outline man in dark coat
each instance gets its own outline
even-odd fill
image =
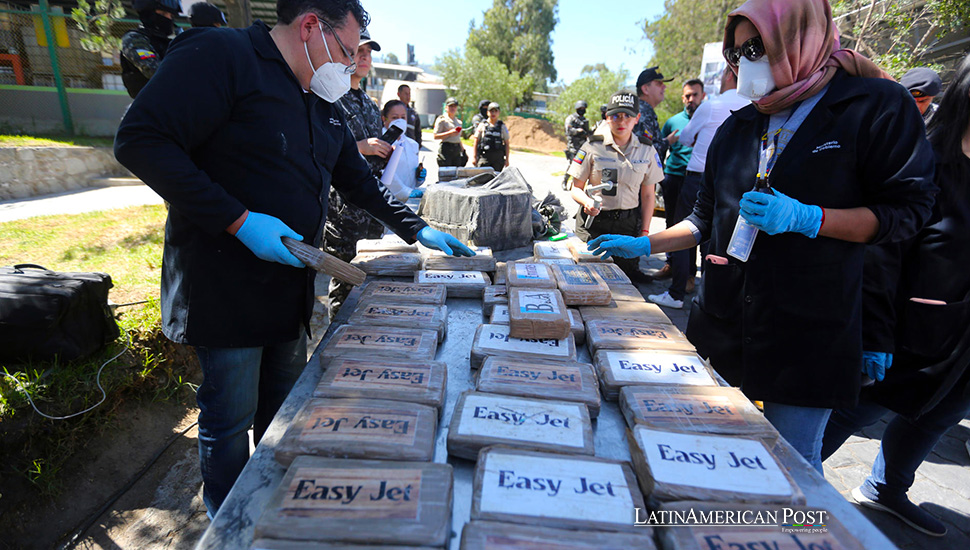
[[[304,267],[280,241],[285,236],[319,246],[332,183],[349,201],[368,210],[409,243],[418,240],[429,247],[469,254],[463,245],[428,226],[379,185],[359,153],[342,112],[333,104],[346,90],[360,28],[368,18],[357,0],[278,0],[279,23],[271,30],[260,21],[247,29],[194,29],[174,40],[164,64],[131,105],[116,135],[115,152],[117,159],[171,204],[166,224],[161,293],[162,324],[165,335],[176,342],[196,346],[204,378],[198,391],[200,460],[204,484],[203,498],[211,516],[215,514],[249,457],[249,427],[257,444],[306,364],[306,338],[313,301],[314,271]]]

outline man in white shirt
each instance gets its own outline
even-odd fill
[[[680,132],[679,139],[682,144],[693,147],[676,208],[676,215],[685,218],[692,212],[700,186],[705,168],[708,149],[718,128],[733,112],[742,108],[751,102],[737,96],[737,77],[728,66],[722,73],[720,95],[701,104],[696,110],[688,123]],[[686,271],[691,274],[696,272],[695,262],[691,260]],[[706,245],[701,245],[702,266],[704,252]],[[688,257],[695,259],[693,249]]]

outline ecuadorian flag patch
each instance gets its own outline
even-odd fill
[[[573,160],[576,163],[581,165],[586,157],[586,151],[582,150],[580,150],[575,156]]]
[[[149,50],[137,49],[136,53],[139,57],[139,59],[145,59],[157,57],[156,56],[155,52]]]

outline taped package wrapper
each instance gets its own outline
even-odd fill
[[[376,281],[371,281],[364,285],[360,299],[361,302],[376,300],[392,301],[396,303],[414,303],[444,305],[447,298],[447,291],[444,286],[435,284],[428,284]]]
[[[408,252],[398,252],[389,251],[385,252],[370,252],[358,253],[350,263],[370,275],[381,276],[411,276],[421,268],[422,259],[420,253]]]
[[[772,448],[778,436],[777,431],[739,389],[728,387],[663,385],[639,385],[623,387],[620,392],[620,409],[630,427],[640,424],[652,429],[727,435],[742,435],[764,439]]]
[[[601,399],[596,375],[593,366],[587,363],[523,360],[497,356],[487,358],[477,374],[475,381],[477,390],[481,392],[545,399],[580,402],[587,406],[591,418],[597,418],[601,405]]]
[[[323,352],[324,357],[343,357],[433,360],[436,354],[438,338],[435,331],[392,327],[357,325],[345,325],[337,328]]]
[[[585,405],[581,403],[519,397],[470,391],[462,394],[457,401],[447,437],[447,447],[449,455],[472,460],[476,459],[481,448],[493,445],[502,445],[520,449],[593,455],[594,447],[591,420]]]
[[[563,339],[571,334],[571,324],[567,309],[559,291],[554,289],[518,288],[512,287],[509,292],[509,317],[510,335],[517,338],[546,338]]]
[[[486,358],[492,356],[498,356],[516,358],[524,360],[546,360],[575,362],[577,357],[574,339],[571,334],[566,339],[522,339],[511,337],[509,333],[510,326],[485,324],[478,327],[471,351],[471,366],[475,369],[479,368]]]
[[[314,397],[341,398],[356,398],[377,401],[405,401],[428,405],[440,410],[444,403],[447,380],[447,364],[437,361],[419,361],[412,359],[362,359],[351,357],[339,357],[325,360],[322,376],[314,391]]]
[[[864,546],[827,510],[813,506],[781,506],[765,504],[739,504],[686,501],[665,503],[660,506],[660,511],[671,517],[690,518],[691,514],[699,520],[702,514],[724,512],[723,516],[745,517],[752,522],[758,521],[758,525],[690,527],[662,527],[658,529],[660,542],[665,550],[709,550],[713,548],[734,549],[767,548],[783,550],[864,550]]]
[[[616,401],[622,387],[637,385],[659,385],[718,386],[708,363],[694,352],[640,350],[602,350],[595,353],[594,360],[605,400]]]
[[[276,446],[275,459],[286,467],[298,456],[305,455],[346,458],[424,461],[431,461],[434,453],[434,442],[437,425],[437,410],[429,406],[400,401],[377,402],[363,399],[336,399],[316,398],[307,400]]]
[[[657,550],[652,538],[652,530],[646,528],[636,533],[613,533],[597,531],[583,531],[549,528],[484,521],[472,521],[463,527],[460,550],[533,550],[559,548],[567,548],[571,550]],[[564,546],[564,541],[568,541],[568,546]]]
[[[307,542],[318,544],[432,547],[444,547],[450,538],[454,477],[451,465],[422,462],[400,462],[352,459],[340,459],[300,456],[293,461],[256,524],[253,538]],[[310,495],[334,494],[337,487],[355,487],[356,498],[309,498]]]
[[[438,335],[439,342],[445,338],[447,326],[447,306],[443,305],[423,304],[415,304],[386,300],[370,300],[360,303],[349,318],[348,324],[358,325],[384,326],[428,330],[434,330]]]
[[[753,438],[654,430],[637,424],[628,432],[632,461],[642,490],[652,503],[691,500],[720,502],[790,504],[805,504],[805,498],[792,478],[762,440]]]

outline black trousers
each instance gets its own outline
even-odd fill
[[[492,167],[497,172],[501,172],[505,166],[505,156],[504,151],[500,151],[500,152],[492,154],[486,152],[486,153],[480,155],[478,161],[478,167]]]
[[[451,166],[462,167],[466,165],[468,158],[463,146],[461,143],[441,142],[437,158],[438,167],[447,167]]]
[[[618,234],[639,237],[641,229],[641,217],[639,208],[624,210],[601,211],[599,215],[595,217],[589,229],[585,228],[586,215],[581,207],[576,218],[576,235],[585,242],[604,234]],[[631,259],[615,257],[613,259],[616,264],[624,273],[629,274],[639,271],[640,257]]]
[[[687,280],[695,278],[697,267],[697,246],[690,249],[669,253],[673,275],[671,285],[668,291],[671,297],[677,300],[683,300],[686,293]],[[677,201],[674,205],[665,202],[667,210],[667,228],[684,220],[692,212],[700,187],[701,177],[699,173],[692,172],[682,178]]]

